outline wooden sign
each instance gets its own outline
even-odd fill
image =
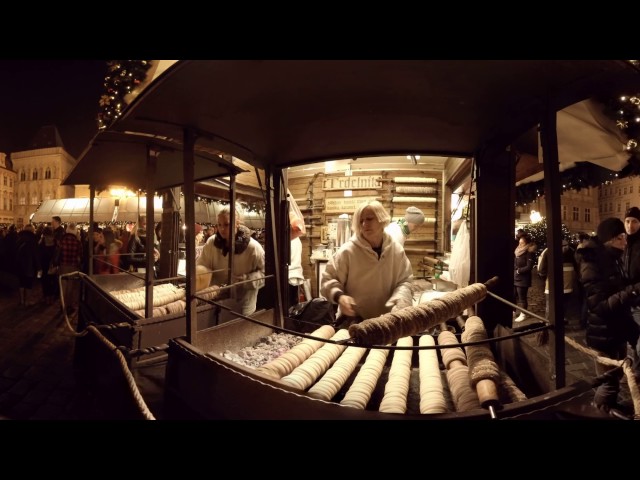
[[[381,176],[378,175],[374,176],[344,176],[328,177],[323,180],[323,185],[322,189],[325,191],[346,190],[371,189],[375,190],[381,188]]]
[[[325,204],[324,213],[342,213],[353,214],[353,213],[360,203],[376,200],[377,197],[372,196],[370,197],[347,197],[329,198],[325,198]]]

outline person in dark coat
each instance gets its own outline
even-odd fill
[[[519,237],[518,241],[518,245],[515,250],[514,269],[514,283],[516,302],[522,309],[528,309],[528,290],[532,284],[532,270],[534,263],[535,253],[537,246],[532,241],[530,235],[524,234]],[[514,319],[514,322],[520,322],[526,319],[527,315],[522,311],[519,316]]]
[[[146,258],[146,242],[147,236],[146,221],[145,217],[139,216],[138,222],[132,229],[127,248],[128,258],[128,264],[138,271],[142,268],[146,268],[147,263]],[[154,276],[158,277],[156,273],[159,266],[158,262],[160,254],[156,247],[155,241],[153,250],[154,258]]]
[[[631,207],[625,213],[624,223],[627,236],[627,244],[623,256],[623,261],[624,269],[630,284],[640,282],[640,209],[637,207]],[[637,380],[640,380],[640,339],[635,347],[634,369]],[[634,306],[631,310],[634,320],[640,327],[640,307]]]
[[[49,270],[49,266],[55,266],[55,258],[57,247],[52,227],[46,226],[43,230],[41,239],[38,244],[39,255],[42,268],[42,286],[43,296],[46,304],[54,304],[58,292],[57,285],[57,273]]]
[[[584,247],[577,250],[576,256],[579,266],[579,281],[583,286],[587,303],[587,317],[586,344],[604,356],[617,360],[625,359],[627,353],[627,343],[635,346],[638,339],[638,327],[631,316],[631,307],[640,303],[640,283],[628,285],[623,266],[622,257],[626,244],[626,234],[623,222],[617,218],[607,218],[598,225],[596,238],[588,241]],[[620,380],[623,374],[622,369],[603,365],[596,361],[596,373],[604,377],[603,383],[597,387],[593,402],[596,407],[609,412],[616,412],[621,408],[617,401]]]
[[[562,246],[563,288],[563,301],[565,318],[564,322],[568,323],[567,319],[570,313],[571,299],[572,294],[577,275],[577,265],[575,261],[575,253],[570,247],[567,239],[562,239]],[[548,276],[549,270],[549,257],[548,248],[545,248],[539,256],[537,269],[539,277],[545,279],[545,291],[544,289],[546,307],[545,311],[547,319],[549,316],[549,280]]]
[[[57,216],[52,217],[51,225],[56,243],[58,245],[65,233],[65,229],[62,225],[61,217]]]
[[[17,275],[16,264],[18,241],[18,233],[15,225],[11,224],[9,227],[3,243],[3,249],[4,257],[0,266],[5,272],[12,274]]]
[[[580,305],[580,320],[579,324],[581,329],[586,329],[587,323],[587,313],[586,296],[582,285],[578,280],[577,285],[578,294]],[[576,264],[576,268],[578,271],[577,260],[577,253],[580,249],[585,247],[592,237],[588,234],[583,232],[578,235],[579,242],[574,253],[574,259]]]
[[[33,225],[27,224],[18,234],[17,251],[16,264],[19,283],[20,301],[20,305],[25,306],[32,306],[35,302],[27,300],[32,295],[33,284],[38,272],[41,268],[39,255],[36,238]]]

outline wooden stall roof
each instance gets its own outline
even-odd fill
[[[113,126],[113,130],[146,132],[170,138],[182,138],[184,126],[188,126],[200,134],[199,144],[220,150],[257,165],[289,165],[329,159],[411,153],[467,157],[488,141],[509,142],[537,123],[549,101],[557,111],[615,84],[637,82],[637,70],[629,62],[610,60],[496,60],[362,60],[273,61],[269,60],[192,60],[177,62],[154,81],[137,97]]]
[[[143,134],[103,131],[95,136],[80,156],[77,164],[63,181],[62,185],[93,185],[99,187],[105,187],[109,185],[123,185],[133,190],[146,188],[147,147],[159,151],[154,185],[157,190],[183,185],[183,156],[181,143]],[[195,156],[194,181],[200,181],[216,177],[240,173],[244,171],[218,155],[203,151],[196,151]]]

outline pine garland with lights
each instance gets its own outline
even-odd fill
[[[603,102],[605,104],[604,113],[616,122],[616,126],[624,133],[627,139],[625,149],[630,155],[627,166],[620,171],[619,178],[640,175],[640,91],[634,94],[623,94],[607,100]]]
[[[569,190],[579,191],[584,188],[589,188],[596,187],[619,178],[620,174],[613,171],[589,162],[577,162],[575,167],[564,171],[560,173],[560,180],[562,187],[562,192]],[[545,194],[544,179],[536,182],[525,183],[516,188],[516,205],[527,205]]]
[[[546,218],[544,218],[539,221],[523,227],[524,232],[529,235],[537,247],[535,258],[537,264],[537,259],[544,249],[547,248],[547,227],[548,229]],[[571,233],[565,224],[561,224],[561,238],[564,240],[571,241],[572,239]]]
[[[128,104],[125,99],[126,95],[130,94],[146,77],[148,71],[151,66],[151,60],[114,60],[108,62],[109,72],[104,81],[105,93],[99,98],[99,105],[100,109],[97,117],[97,121],[99,130],[103,130],[109,127],[122,113]]]

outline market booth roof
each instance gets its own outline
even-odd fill
[[[111,130],[144,132],[181,140],[185,126],[200,135],[199,144],[220,150],[259,166],[274,165],[284,166],[322,160],[406,153],[469,157],[489,141],[507,144],[538,123],[548,107],[559,110],[603,90],[610,91],[621,84],[637,83],[637,70],[627,62],[608,60],[565,61],[561,60],[490,61],[432,60],[366,61],[328,60],[296,61],[246,60],[177,61],[141,92],[112,126]]]
[[[119,199],[112,197],[95,197],[94,202],[94,221],[102,223],[115,222],[136,222],[139,215],[144,215],[146,211],[146,197],[134,197]],[[88,223],[90,219],[90,211],[89,198],[68,198],[68,199],[45,200],[32,215],[31,221],[35,223],[43,223],[50,222],[53,216],[60,216],[63,222]],[[216,224],[218,215],[224,206],[217,202],[211,202],[195,201],[195,222],[202,224]],[[264,215],[258,212],[244,211],[244,224],[250,228],[264,228]],[[160,222],[162,218],[162,205],[161,198],[155,196],[154,217],[154,222]],[[180,211],[184,212],[184,197],[180,197]]]
[[[142,134],[106,131],[99,133],[94,137],[81,155],[77,164],[63,181],[62,185],[91,185],[104,188],[109,185],[118,185],[125,186],[133,190],[146,189],[147,185],[146,165],[147,166],[148,149],[158,152],[155,178],[153,180],[154,189],[158,190],[183,185],[183,155],[181,143]],[[226,176],[244,171],[216,154],[200,150],[195,153],[194,181],[200,181],[216,177]]]
[[[30,221],[36,223],[50,222],[53,216],[60,216],[63,222],[71,222],[80,223],[89,222],[90,214],[90,198],[68,198],[64,199],[45,200],[42,203],[31,217]],[[114,200],[110,198],[94,198],[94,221],[101,222],[108,222],[112,221],[114,210]]]

